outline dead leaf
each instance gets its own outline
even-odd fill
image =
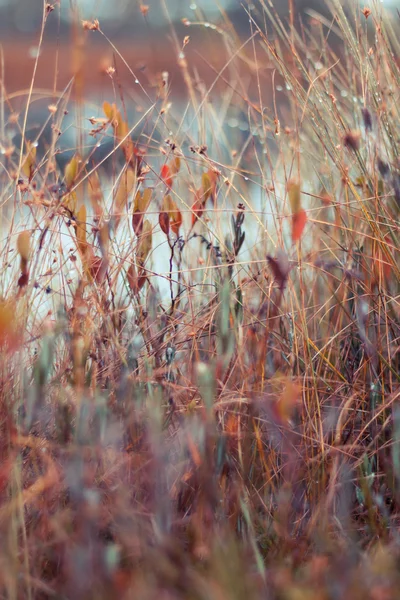
[[[136,183],[136,173],[132,168],[128,167],[120,177],[115,195],[114,202],[114,208],[115,228],[117,228],[120,221],[122,215],[125,211],[127,206],[129,196],[133,190]]]
[[[144,220],[143,227],[137,251],[137,257],[142,266],[143,265],[152,247],[152,225],[148,220]]]
[[[17,250],[21,258],[21,261],[28,262],[30,251],[30,243],[31,235],[29,231],[25,231],[20,233],[17,239]]]
[[[26,156],[22,164],[22,171],[27,178],[31,181],[34,173],[35,168],[36,154],[36,146],[29,141],[26,141]]]
[[[166,212],[170,220],[170,226],[173,232],[177,236],[179,236],[179,230],[183,222],[182,215],[171,195],[167,194],[163,199],[162,208],[162,212]]]
[[[72,158],[70,162],[66,165],[64,173],[65,179],[65,183],[68,189],[72,187],[76,179],[79,169],[80,160],[78,155],[76,153]]]
[[[86,236],[86,209],[85,205],[81,205],[77,215],[75,227],[76,238],[79,251],[80,251],[81,255],[85,254],[88,248]]]
[[[140,235],[142,230],[144,218],[146,212],[151,200],[152,191],[151,188],[146,188],[142,194],[138,191],[135,198],[134,205],[134,211],[132,217],[132,225],[136,235]]]
[[[288,181],[287,188],[291,210],[291,211],[294,214],[301,210],[301,197],[300,186],[298,182],[292,181]]]

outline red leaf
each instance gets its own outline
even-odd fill
[[[171,188],[172,186],[172,178],[170,170],[170,167],[166,164],[165,163],[162,167],[161,172],[161,178],[167,186]]]
[[[143,227],[144,213],[140,212],[134,212],[132,216],[132,225],[136,235],[140,237]]]
[[[27,285],[29,281],[29,272],[28,270],[24,270],[18,280],[18,286],[21,288]]]
[[[139,267],[139,272],[137,273],[136,269],[134,264],[132,263],[127,272],[127,278],[129,286],[133,294],[137,295],[145,283],[147,279],[147,275],[143,269]]]
[[[168,236],[169,232],[170,222],[169,215],[165,212],[160,212],[159,215],[159,223],[162,231]]]
[[[269,255],[267,257],[268,262],[275,279],[278,283],[281,290],[285,288],[290,269],[289,261],[287,256],[283,250],[278,250],[276,258]]]
[[[191,208],[192,212],[192,226],[196,223],[197,219],[202,215],[204,211],[204,206],[203,204],[200,200],[196,199]]]
[[[138,291],[140,291],[147,280],[147,275],[139,275],[138,279],[137,284]]]
[[[300,210],[292,215],[292,241],[294,242],[299,241],[302,235],[305,225],[307,221],[307,215],[305,210],[301,208]]]

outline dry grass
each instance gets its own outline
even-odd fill
[[[35,71],[20,115],[1,85],[1,187],[0,342],[1,346],[0,597],[13,599],[66,598],[216,599],[397,598],[399,583],[400,450],[399,257],[400,166],[399,159],[399,42],[378,1],[367,10],[357,6],[345,14],[338,0],[332,0],[330,21],[314,13],[305,22],[292,12],[288,24],[281,21],[268,0],[248,9],[249,38],[240,41],[224,15],[216,27],[185,23],[223,41],[226,61],[206,87],[188,57],[191,38],[181,39],[171,25],[172,48],[187,88],[186,105],[174,100],[173,85],[166,74],[151,78],[131,71],[132,86],[120,85],[119,68],[129,69],[114,40],[107,40],[116,59],[107,72],[114,92],[88,122],[81,65],[89,35],[106,37],[97,21],[76,22],[72,81],[63,92],[35,90]],[[72,113],[77,142],[60,168],[60,147]],[[30,127],[30,110],[39,97],[47,103],[48,117],[37,132]],[[54,11],[45,6],[39,46]],[[99,144],[108,149],[100,160],[94,150]]]

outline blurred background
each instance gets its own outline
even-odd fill
[[[168,26],[169,19],[177,23],[183,18],[192,19],[205,19],[212,20],[219,17],[222,10],[227,12],[235,26],[240,27],[243,20],[243,5],[251,9],[251,2],[242,2],[238,0],[221,0],[217,3],[213,0],[149,0],[144,1],[138,0],[77,0],[73,2],[69,0],[53,0],[50,4],[59,5],[61,18],[60,33],[67,35],[71,21],[71,7],[76,5],[81,13],[82,18],[87,19],[97,18],[107,25],[107,30],[110,34],[129,37],[133,35],[146,39],[150,32],[156,34],[158,30]],[[42,0],[0,0],[0,31],[4,42],[7,38],[12,39],[19,35],[23,38],[35,33],[40,26],[42,17]],[[323,11],[326,4],[323,0],[294,0],[293,4],[297,11],[304,12],[308,7]],[[274,7],[283,15],[288,9],[288,0],[275,0]],[[400,8],[399,0],[378,0],[387,8]],[[349,0],[351,4],[363,6],[369,4],[353,0]],[[143,21],[143,13],[146,12],[145,27]]]
[[[104,32],[116,45],[132,68],[147,68],[152,71],[175,68],[171,63],[171,31],[173,27],[177,37],[181,42],[188,33],[197,44],[196,51],[206,60],[213,60],[217,67],[221,35],[216,32],[215,26],[227,30],[229,20],[238,35],[244,40],[250,34],[249,22],[244,7],[255,14],[261,4],[233,0],[144,0],[50,0],[49,5],[54,6],[54,11],[49,15],[44,37],[43,54],[36,77],[37,87],[54,86],[54,61],[57,50],[59,54],[57,79],[60,86],[64,87],[71,73],[70,46],[73,21],[98,19]],[[5,70],[4,78],[9,93],[30,84],[43,12],[43,4],[41,0],[0,0],[0,40],[4,57]],[[103,38],[94,34],[85,48],[86,57],[85,82],[92,88],[102,86],[101,72],[110,57],[110,47]],[[314,10],[329,16],[325,0],[292,0],[296,17],[307,18]],[[273,0],[274,9],[284,18],[288,15],[289,0]],[[395,12],[400,8],[400,0],[372,0]],[[204,62],[192,55],[191,63],[205,73]],[[349,0],[349,6],[355,8],[369,3]],[[194,24],[189,28],[183,23],[185,19]],[[196,24],[208,24],[208,31]]]
[[[68,114],[63,122],[63,133],[60,143],[64,150],[75,146],[77,133],[74,105],[77,89],[85,100],[80,109],[80,134],[85,128],[83,143],[89,145],[93,142],[88,133],[92,127],[87,120],[104,116],[101,108],[104,101],[120,101],[126,97],[129,122],[136,121],[158,95],[163,75],[168,72],[166,82],[177,118],[188,103],[188,91],[180,59],[184,57],[192,78],[206,89],[213,85],[217,75],[229,62],[231,54],[254,33],[248,16],[250,12],[273,37],[273,28],[261,14],[259,2],[244,2],[238,0],[137,0],[49,0],[49,11],[39,52],[39,42],[44,3],[40,0],[0,0],[0,69],[3,118],[23,114],[34,70],[34,94],[30,105],[28,124],[32,131],[31,138],[38,132],[49,115],[48,107],[55,104],[63,93],[68,100]],[[241,77],[251,97],[252,86],[257,100],[257,80],[249,65],[255,54],[249,42],[243,49],[249,60],[235,60],[234,78],[227,68],[224,73],[231,82]],[[328,25],[331,17],[325,0],[291,0],[296,19],[307,23],[318,13],[326,16]],[[265,54],[260,50],[257,56],[257,77],[262,77],[264,102],[272,104],[271,83],[273,70]],[[223,114],[224,122],[248,129],[247,118],[242,119],[239,106],[237,114]],[[273,0],[273,6],[283,20],[289,18],[289,0]],[[83,31],[82,20],[90,21],[99,20],[103,35],[97,31]],[[381,4],[392,12],[397,21],[400,0],[384,0]],[[214,98],[227,91],[226,80],[221,79],[213,90]],[[3,147],[18,140],[18,130],[9,127],[7,131],[12,140],[1,140]],[[365,3],[349,0],[348,8],[358,11]],[[79,86],[71,85],[72,79],[79,72]],[[190,42],[183,48],[185,36],[190,36]],[[110,76],[110,69],[116,68],[115,76]],[[277,91],[281,84],[275,80]],[[69,156],[68,151],[64,155],[67,161]]]

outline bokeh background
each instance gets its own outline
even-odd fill
[[[243,2],[235,0],[150,0],[54,0],[51,4],[57,7],[50,16],[45,32],[41,59],[36,76],[36,85],[40,87],[52,87],[54,83],[54,61],[58,51],[57,80],[59,87],[64,87],[71,74],[71,42],[72,24],[75,19],[99,19],[102,29],[114,42],[132,68],[148,69],[152,73],[166,69],[175,73],[176,61],[173,54],[171,40],[172,26],[179,40],[189,33],[196,46],[196,54],[191,55],[191,65],[196,67],[202,76],[211,76],[200,56],[218,66],[218,57],[220,53],[221,37],[213,27],[218,26],[226,29],[228,18],[239,37],[245,39],[249,34],[249,23],[243,5],[249,10],[257,10],[259,3]],[[30,84],[43,12],[42,0],[0,0],[0,38],[5,66],[4,79],[8,92],[12,92]],[[99,36],[94,35],[85,48],[85,83],[91,91],[102,88],[104,83],[103,67],[110,59],[110,46]],[[314,11],[330,14],[323,0],[292,0],[297,17],[306,18]],[[288,13],[288,0],[274,0],[274,7],[284,18]],[[400,0],[381,0],[382,5],[393,11],[394,18],[400,6]],[[199,26],[185,27],[184,18],[193,23],[209,23],[208,31]],[[358,0],[349,0],[348,4],[354,8],[359,5]],[[127,74],[122,72],[122,82]],[[174,93],[180,93],[177,85]]]
[[[232,53],[254,33],[247,13],[260,19],[269,36],[274,35],[274,30],[262,14],[260,2],[242,2],[238,0],[144,0],[52,0],[48,5],[55,9],[49,13],[39,50],[39,41],[44,7],[42,0],[0,0],[0,76],[3,118],[9,120],[12,113],[23,116],[34,70],[34,91],[29,108],[27,133],[30,140],[40,134],[44,143],[52,133],[42,127],[49,115],[48,107],[59,101],[61,95],[68,99],[68,113],[63,121],[58,158],[61,164],[68,161],[78,140],[87,148],[94,145],[89,118],[103,118],[102,106],[104,101],[120,101],[124,96],[129,123],[137,121],[159,93],[160,80],[167,71],[168,92],[177,122],[190,101],[180,59],[180,48],[186,35],[191,37],[183,52],[191,77],[206,89],[212,89],[211,97],[218,113],[222,97],[227,91],[226,79],[216,77],[226,66]],[[249,60],[235,60],[235,76],[242,79],[251,99],[258,97],[258,85],[261,81],[264,102],[272,107],[272,67],[264,53],[260,52],[256,69],[249,69],[249,63],[254,58],[252,44],[243,46]],[[273,0],[274,8],[283,20],[288,19],[290,3],[297,21],[309,22],[317,13],[324,15],[329,24],[331,17],[326,0]],[[248,131],[247,117],[238,106],[221,116],[229,131],[234,129],[239,137]],[[7,127],[7,139],[0,140],[3,148],[20,143],[18,127]],[[96,31],[82,31],[82,21],[99,20],[103,35]],[[383,0],[382,5],[393,13],[394,20],[398,20],[399,0]],[[364,4],[354,0],[347,0],[348,9],[359,10]],[[96,152],[95,159],[101,159],[110,149],[104,144]],[[80,91],[82,101],[76,114],[76,89]],[[190,117],[191,132],[195,138],[197,122]],[[70,84],[79,70],[79,86]],[[116,75],[110,78],[107,69],[116,67]],[[277,90],[283,88],[277,77],[274,81]],[[154,125],[148,120],[149,134]],[[282,93],[278,109],[284,104]],[[223,71],[229,80],[230,73],[228,69]]]

